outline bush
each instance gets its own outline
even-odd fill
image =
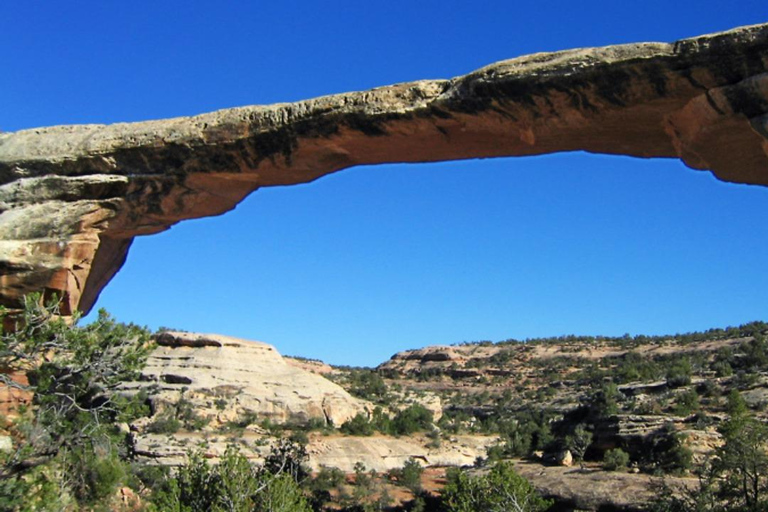
[[[427,437],[431,440],[427,443],[426,447],[432,449],[439,449],[441,445],[441,434],[438,429],[434,429],[427,433]]]
[[[629,454],[625,452],[620,448],[616,448],[608,451],[604,455],[603,468],[608,471],[615,471],[626,468],[629,464],[630,458]]]
[[[350,373],[349,378],[350,393],[357,397],[379,403],[386,404],[388,401],[388,389],[386,384],[382,377],[374,371],[370,370],[358,370]]]
[[[692,368],[689,360],[684,358],[677,361],[668,369],[666,377],[667,385],[672,388],[680,387],[689,385],[691,382]]]
[[[675,492],[666,485],[662,486],[653,505],[654,512],[682,512],[763,511],[768,510],[768,457],[765,448],[768,443],[768,427],[749,412],[739,394],[734,390],[728,398],[728,411],[731,417],[721,425],[720,431],[723,436],[725,443],[715,450],[715,455],[700,473],[699,484],[696,488]]]
[[[249,512],[253,510],[263,510],[273,512],[311,512],[311,509],[291,473],[287,472],[272,473],[264,468],[255,468],[235,446],[229,446],[219,464],[212,467],[201,453],[190,454],[189,461],[179,469],[175,477],[169,478],[152,498],[158,512],[195,512],[199,511],[220,512],[228,511],[241,512]]]
[[[63,458],[65,471],[70,475],[70,487],[76,499],[82,503],[101,503],[111,497],[118,485],[128,480],[129,470],[127,463],[120,459],[117,452],[113,450],[108,453],[103,453],[100,449],[98,454],[85,447],[68,453]]]
[[[145,427],[147,432],[157,434],[173,434],[179,431],[181,427],[181,422],[170,414],[162,414]]]
[[[242,431],[249,426],[256,423],[258,420],[258,416],[255,412],[251,411],[246,411],[243,415],[234,420],[230,420],[224,427],[224,431],[233,431],[235,432]]]
[[[294,430],[287,439],[292,442],[301,445],[305,445],[309,444],[309,437],[306,431],[300,430]]]
[[[189,431],[198,431],[205,427],[210,421],[209,418],[200,416],[195,409],[194,404],[186,398],[182,394],[176,402],[165,407],[146,428],[148,432],[160,434],[172,434],[177,432],[183,427]]]
[[[566,437],[566,446],[568,450],[570,450],[574,458],[578,462],[582,462],[587,450],[592,443],[593,435],[590,431],[589,432],[583,424],[578,424],[574,430],[573,434]]]
[[[373,435],[374,431],[373,425],[368,420],[362,413],[359,413],[351,419],[342,424],[340,428],[341,432],[349,435],[358,436],[369,436]]]
[[[724,361],[719,361],[712,364],[712,369],[715,373],[717,377],[727,377],[732,375],[733,371],[732,367],[728,362]]]
[[[103,501],[130,477],[126,469],[124,436],[115,427],[115,421],[130,421],[146,411],[142,404],[119,395],[117,390],[123,381],[136,379],[152,347],[147,331],[135,326],[116,323],[103,309],[92,324],[82,327],[77,326],[78,314],[74,314],[74,323],[69,326],[60,315],[56,300],[43,305],[41,295],[32,295],[25,298],[25,309],[13,332],[2,332],[0,339],[0,368],[11,371],[28,371],[29,385],[15,385],[34,393],[32,407],[23,412],[13,428],[19,433],[16,451],[0,457],[0,479],[6,487],[11,482],[15,488],[23,489],[27,482],[35,481],[23,499],[30,504],[39,498],[45,507],[54,507],[71,497],[84,506]],[[0,325],[7,325],[10,320],[0,313]],[[55,494],[55,500],[41,497]]]
[[[371,419],[371,424],[374,430],[378,431],[385,434],[389,434],[392,433],[392,421],[390,417],[385,413],[381,407],[378,406],[374,408]]]
[[[345,473],[338,468],[322,466],[316,476],[308,483],[308,487],[313,494],[314,495],[318,495],[329,496],[329,492],[333,489],[341,487],[346,481]]]
[[[619,411],[619,402],[623,397],[616,384],[608,383],[603,385],[589,398],[590,406],[590,411],[595,419],[604,418],[616,415]]]
[[[290,475],[297,484],[301,484],[309,477],[310,473],[309,469],[305,465],[309,457],[305,446],[287,439],[282,439],[272,450],[269,455],[265,458],[263,466],[263,471],[272,475],[276,475],[284,473]]]
[[[412,458],[408,459],[401,468],[389,471],[390,476],[397,480],[398,484],[410,490],[415,495],[421,491],[421,477],[424,470],[419,462]]]
[[[433,413],[420,404],[414,404],[400,411],[396,414],[392,421],[392,433],[396,435],[409,435],[413,433],[431,428],[433,419]]]
[[[378,473],[374,470],[366,471],[366,467],[360,461],[354,465],[354,488],[351,496],[344,496],[341,501],[345,506],[344,510],[352,512],[369,512],[385,510],[391,503],[392,499],[383,483],[382,479]]]
[[[692,467],[693,457],[691,450],[683,445],[681,437],[675,430],[672,425],[668,425],[661,431],[650,439],[643,448],[642,453],[642,462],[648,466],[648,469],[665,473],[680,473],[688,470]]]
[[[472,476],[464,471],[456,469],[449,471],[446,485],[442,493],[442,499],[446,510],[450,512],[503,511],[536,512],[547,510],[553,502],[541,498],[530,483],[515,472],[511,464],[505,463],[498,463],[485,475]]]
[[[679,416],[687,416],[699,410],[700,407],[698,394],[695,390],[691,389],[681,394],[676,397],[676,404],[674,410],[675,414]]]

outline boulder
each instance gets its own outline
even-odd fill
[[[564,450],[556,454],[555,459],[556,463],[561,466],[567,467],[571,467],[573,464],[573,456],[570,450]]]

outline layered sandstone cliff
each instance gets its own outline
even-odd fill
[[[247,415],[258,421],[268,420],[276,423],[307,424],[310,420],[337,427],[359,413],[367,414],[369,404],[352,396],[339,386],[320,376],[288,364],[273,346],[264,343],[242,340],[220,335],[177,332],[166,332],[156,337],[158,346],[149,357],[140,382],[125,384],[126,389],[134,390],[143,389],[149,391],[155,417],[162,415],[164,409],[179,403],[182,399],[189,403],[196,416],[213,426],[234,422]]]
[[[0,305],[16,308],[22,295],[36,290],[63,296],[65,310],[90,310],[100,291],[121,266],[134,236],[156,233],[181,220],[224,213],[258,187],[302,183],[350,166],[388,162],[419,162],[583,150],[599,153],[678,158],[694,169],[709,169],[722,180],[768,185],[768,25],[758,25],[671,43],[645,43],[531,55],[497,63],[455,79],[413,82],[287,104],[236,108],[185,118],[127,124],[66,126],[34,129],[0,135]]]

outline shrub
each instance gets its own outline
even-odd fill
[[[351,372],[349,376],[350,384],[350,393],[360,398],[380,403],[388,403],[388,389],[386,384],[382,377],[374,371],[370,370],[359,370]]]
[[[290,435],[288,439],[292,442],[296,443],[300,445],[307,445],[309,442],[309,437],[307,432],[300,430],[294,430]]]
[[[672,388],[680,387],[689,385],[691,382],[692,368],[689,360],[684,358],[675,362],[668,370],[666,376],[667,385]]]
[[[719,361],[712,364],[712,369],[715,373],[717,377],[727,377],[732,375],[733,371],[732,367],[728,362],[724,361]]]
[[[768,510],[768,455],[765,450],[768,440],[768,426],[749,412],[741,396],[734,390],[729,397],[728,406],[730,417],[719,429],[726,443],[715,451],[717,456],[714,465],[715,470],[720,477],[721,494],[730,500],[733,510],[741,507],[745,510]]]
[[[575,460],[578,462],[582,461],[587,450],[592,442],[593,434],[587,430],[585,426],[579,423],[574,430],[573,434],[566,437],[566,446],[571,452]]]
[[[273,512],[312,512],[302,492],[291,473],[280,471],[272,474],[266,467],[261,468],[253,467],[237,447],[229,446],[218,465],[211,466],[200,452],[190,454],[188,462],[178,469],[176,476],[167,479],[162,487],[152,497],[158,512],[194,512],[198,511],[221,512],[227,511],[240,512],[249,512],[253,510],[263,510]]]
[[[698,487],[676,492],[664,484],[659,491],[651,509],[655,512],[682,512],[761,511],[768,510],[768,457],[765,448],[768,443],[768,427],[749,412],[738,393],[734,391],[729,397],[728,410],[731,417],[721,425],[720,431],[723,436],[725,443],[715,451],[715,458],[701,471]]]
[[[16,439],[18,449],[0,458],[0,478],[6,488],[10,482],[15,488],[24,489],[25,482],[36,481],[24,499],[31,503],[43,494],[56,496],[55,500],[41,499],[48,506],[55,507],[70,495],[84,505],[100,501],[129,477],[120,456],[124,448],[124,438],[114,425],[116,421],[128,421],[145,412],[145,408],[133,400],[120,396],[118,390],[122,381],[136,379],[152,347],[147,331],[135,326],[116,323],[103,309],[92,324],[83,327],[77,326],[78,314],[74,314],[74,324],[68,325],[61,316],[56,300],[43,304],[40,294],[26,297],[24,311],[13,332],[3,332],[0,336],[0,369],[28,371],[29,385],[14,384],[34,394],[32,407],[24,411],[14,427],[21,435]],[[0,326],[11,321],[0,311]]]
[[[200,416],[195,409],[194,405],[191,401],[184,397],[183,393],[176,402],[166,407],[147,427],[147,432],[162,434],[172,434],[177,432],[183,427],[190,431],[197,431],[202,429],[210,422],[210,418]]]
[[[241,431],[258,421],[258,416],[255,412],[251,411],[247,411],[236,419],[228,421],[224,427],[224,431]]]
[[[620,448],[616,448],[607,451],[604,455],[603,464],[603,468],[608,471],[615,471],[626,468],[629,464],[630,458],[629,454],[625,452]]]
[[[498,460],[503,458],[528,456],[533,450],[546,448],[553,442],[554,438],[550,427],[551,413],[544,411],[537,411],[525,410],[517,413],[512,417],[506,418],[496,417],[483,422],[483,431],[490,433],[499,433],[501,437],[501,444],[488,450],[488,457],[492,460]]]
[[[385,413],[381,407],[378,406],[374,408],[371,419],[371,425],[375,430],[385,434],[389,434],[392,433],[392,421],[390,417]]]
[[[464,471],[456,469],[448,472],[446,485],[442,493],[442,499],[446,510],[450,512],[467,512],[503,510],[512,510],[522,512],[537,512],[547,510],[553,502],[542,499],[528,481],[516,473],[511,465],[507,463],[498,463],[485,475],[473,476]]]
[[[316,476],[309,482],[308,487],[313,493],[320,492],[327,492],[335,488],[342,486],[345,482],[345,473],[338,468],[334,467],[328,467],[322,466]]]
[[[255,495],[255,506],[252,510],[275,512],[313,512],[307,501],[302,491],[289,474],[279,474],[267,480],[263,489]]]
[[[370,436],[374,434],[374,429],[372,425],[362,413],[358,413],[351,419],[342,424],[340,428],[341,431],[346,434],[356,436]]]
[[[390,476],[397,480],[398,484],[410,490],[415,495],[421,491],[421,477],[424,470],[419,462],[412,458],[408,459],[401,468],[390,471]]]
[[[269,455],[265,458],[263,466],[263,471],[273,475],[277,475],[283,473],[290,475],[297,484],[301,484],[309,477],[310,473],[309,469],[305,465],[308,459],[308,454],[305,446],[287,439],[282,439],[272,450]]]
[[[150,433],[161,434],[173,434],[179,431],[181,427],[181,422],[170,414],[165,413],[159,416],[151,423],[146,426],[146,431]]]
[[[342,499],[342,503],[346,507],[343,509],[352,512],[369,512],[387,510],[392,501],[392,499],[384,485],[381,477],[374,469],[366,473],[366,468],[363,463],[357,462],[354,467],[354,488],[351,495],[345,495]]]
[[[619,412],[619,401],[624,397],[616,385],[612,383],[603,384],[589,399],[591,414],[596,418],[603,418],[615,415]]]
[[[433,413],[420,404],[414,404],[400,411],[396,414],[392,421],[392,432],[396,435],[408,435],[419,431],[429,429],[432,425],[433,417]]]
[[[676,397],[676,404],[674,410],[675,414],[679,416],[687,416],[700,409],[698,394],[694,389],[690,389],[681,394]]]
[[[672,425],[668,425],[664,429],[654,436],[647,442],[642,451],[642,462],[648,465],[650,469],[666,473],[678,473],[689,470],[692,466],[693,456],[691,450],[683,445],[681,437],[675,430]]]
[[[305,427],[307,431],[323,431],[323,432],[332,430],[332,426],[328,425],[324,419],[316,417],[311,417],[307,422],[306,427]]]
[[[427,437],[431,440],[427,443],[426,447],[432,449],[439,449],[441,445],[441,432],[437,429],[433,429],[427,433]]]

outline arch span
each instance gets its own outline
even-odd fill
[[[391,162],[418,162],[538,154],[576,150],[641,157],[678,158],[693,169],[710,170],[722,180],[768,186],[768,26],[764,24],[671,43],[645,43],[537,54],[496,63],[464,76],[448,80],[421,81],[285,104],[243,107],[190,117],[128,124],[60,126],[0,134],[0,304],[15,309],[24,294],[38,290],[64,297],[64,310],[89,310],[105,285],[121,267],[134,236],[156,233],[181,220],[225,213],[258,187],[303,183],[351,166]]]

